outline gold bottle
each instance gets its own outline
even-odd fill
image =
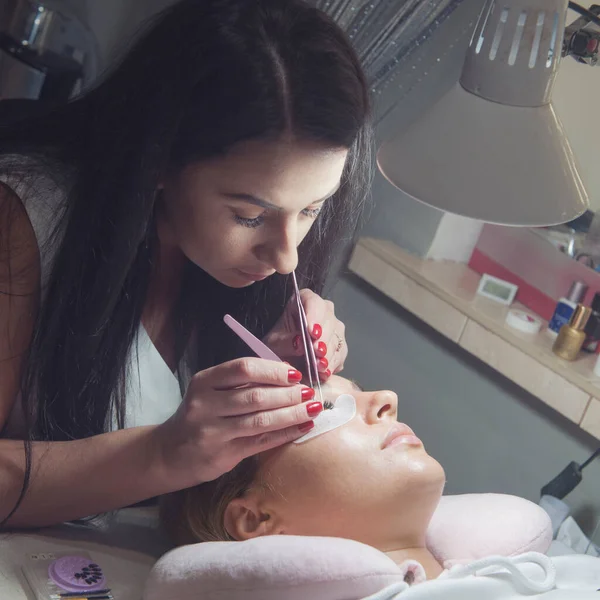
[[[580,304],[578,304],[574,312],[568,325],[564,325],[561,329],[552,349],[555,354],[561,358],[571,361],[575,361],[579,353],[585,340],[586,336],[584,329],[591,315],[591,309]]]

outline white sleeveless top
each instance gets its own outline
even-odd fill
[[[140,324],[137,337],[133,344],[128,361],[125,428],[160,424],[173,415],[182,401],[182,397],[178,379],[165,362],[151,340],[144,327]],[[41,275],[41,294],[44,298],[57,247],[60,242],[61,232],[55,229],[66,203],[66,190],[60,183],[51,179],[33,159],[25,159],[26,163],[23,169],[12,168],[9,175],[0,173],[0,180],[10,187],[20,198],[29,217],[40,251]],[[8,431],[19,430],[20,414],[19,401],[9,421]],[[116,421],[113,417],[111,429],[117,429]],[[14,157],[2,157],[1,162],[10,160]],[[21,156],[15,157],[22,165],[24,160]]]

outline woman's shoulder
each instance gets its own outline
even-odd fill
[[[0,180],[13,190],[25,205],[28,201],[43,200],[55,204],[57,200],[64,201],[69,185],[69,181],[72,177],[69,168],[43,156],[15,154],[0,154]]]
[[[69,188],[73,172],[45,157],[11,154],[0,154],[0,180],[19,200],[36,240],[41,262],[42,289],[45,288],[64,229],[64,220]]]

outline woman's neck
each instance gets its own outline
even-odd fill
[[[165,362],[172,371],[176,371],[177,361],[175,354],[175,332],[173,326],[173,312],[181,287],[183,271],[185,263],[185,257],[178,247],[163,243],[159,236],[159,247],[154,262],[147,298],[142,317],[142,322],[150,338]]]
[[[427,576],[427,580],[436,579],[443,571],[442,567],[429,550],[425,547],[416,547],[414,548],[403,548],[386,552],[384,553],[398,565],[408,560],[414,560],[421,564]]]

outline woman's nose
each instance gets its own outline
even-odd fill
[[[263,247],[262,260],[267,263],[280,274],[288,274],[295,270],[298,263],[297,240],[297,232],[294,225],[287,225],[281,227],[276,236]]]
[[[385,390],[373,393],[373,395],[370,400],[367,415],[367,421],[374,424],[383,420],[396,420],[397,416],[397,407],[398,399],[396,394],[391,391]]]

